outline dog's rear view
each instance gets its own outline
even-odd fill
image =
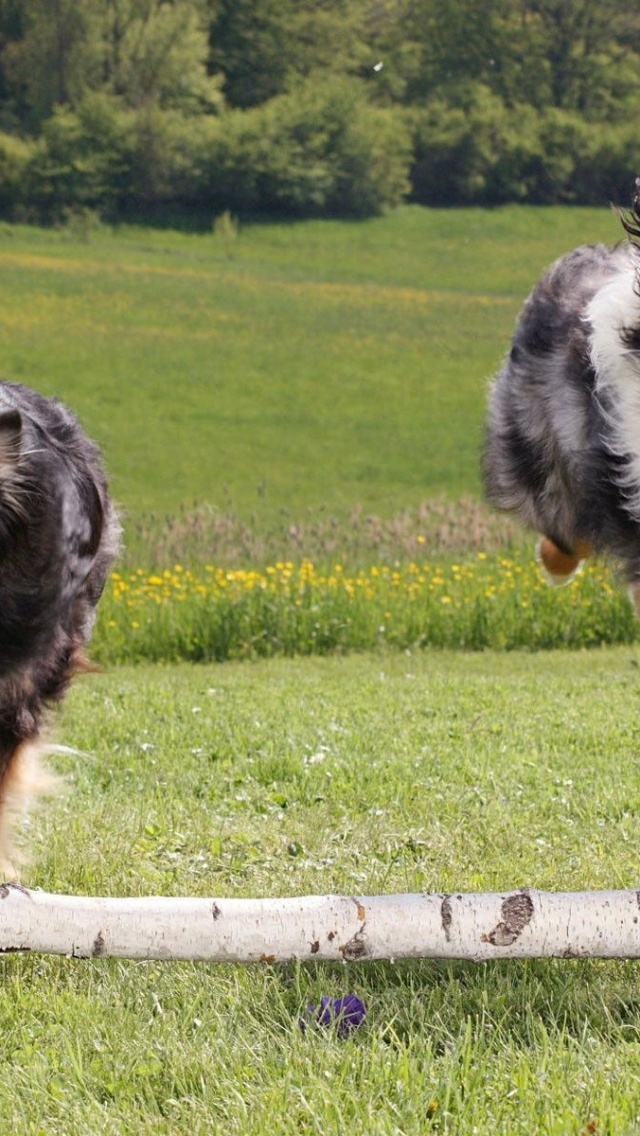
[[[90,636],[96,609],[110,565],[118,550],[120,528],[110,498],[99,450],[86,436],[73,415],[60,402],[46,398],[18,384],[0,383],[0,870],[9,870],[8,815],[13,805],[33,788],[38,775],[38,751],[47,708],[62,698],[74,673],[85,665],[83,649]]]

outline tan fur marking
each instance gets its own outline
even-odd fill
[[[576,541],[576,550],[574,554],[563,553],[549,537],[543,537],[539,546],[540,557],[545,568],[550,575],[558,577],[565,577],[571,575],[578,567],[581,561],[591,554],[592,550],[590,546],[586,541],[580,540]]]
[[[634,607],[634,610],[637,617],[640,618],[640,583],[632,583],[629,588],[629,594]]]
[[[56,792],[62,781],[48,771],[42,759],[46,747],[38,740],[29,740],[18,745],[12,754],[0,782],[0,880],[17,879],[19,875],[18,867],[25,862],[25,856],[15,850],[11,838],[12,821],[25,812],[38,796]]]

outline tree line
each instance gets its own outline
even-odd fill
[[[57,220],[70,211],[93,211],[107,217],[153,216],[169,210],[204,217],[222,212],[370,216],[405,199],[436,205],[525,201],[540,203],[626,201],[640,162],[635,122],[640,108],[640,12],[620,0],[0,0],[0,214],[13,219]]]

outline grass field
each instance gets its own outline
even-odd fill
[[[640,832],[638,785],[638,651],[625,648],[600,652],[466,655],[435,652],[201,667],[124,668],[80,682],[71,695],[61,727],[65,741],[87,752],[85,757],[58,755],[55,766],[70,777],[69,793],[46,806],[30,825],[34,861],[27,875],[45,889],[100,894],[284,895],[331,891],[500,890],[527,884],[556,889],[636,886]],[[0,961],[0,1117],[0,1129],[22,1136],[106,1134],[339,1134],[350,1127],[377,1136],[423,1136],[424,1132],[524,1134],[637,1133],[640,1120],[640,977],[636,963],[551,961],[473,965],[429,962],[253,967],[130,963],[13,956]],[[298,1030],[298,1015],[322,996],[352,992],[364,999],[367,1021],[350,1039]]]
[[[73,230],[49,231],[4,226],[0,235],[0,373],[67,399],[104,446],[116,493],[131,516],[149,510],[161,516],[195,500],[233,506],[245,519],[255,513],[261,526],[285,509],[296,516],[318,505],[342,513],[359,504],[384,516],[442,492],[450,497],[478,491],[478,459],[487,379],[504,355],[517,310],[544,265],[577,243],[620,237],[620,228],[610,211],[559,208],[438,211],[407,207],[386,218],[359,223],[327,222],[246,226],[230,247],[213,234],[189,235],[133,229],[95,231],[89,244],[77,241]]]

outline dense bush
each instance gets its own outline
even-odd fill
[[[508,106],[485,86],[477,84],[460,91],[452,102],[441,95],[430,99],[422,110],[412,112],[414,139],[414,162],[411,174],[413,200],[432,205],[468,203],[491,204],[524,200],[536,204],[564,203],[601,204],[608,200],[626,202],[639,164],[638,147],[634,132],[627,124],[588,123],[576,113],[552,108],[539,111],[528,105]]]
[[[132,143],[129,116],[120,110],[116,101],[102,96],[89,95],[74,111],[60,106],[45,123],[39,144],[28,167],[29,199],[38,216],[44,219],[56,219],[66,210],[81,207],[109,211],[124,188]]]
[[[0,132],[0,211],[5,216],[15,214],[26,207],[28,200],[28,178],[29,170],[40,149],[36,141],[25,141],[16,136]]]
[[[293,93],[280,96],[251,111],[233,111],[222,121],[210,155],[211,198],[217,208],[254,209],[300,215],[322,214],[369,216],[400,202],[409,189],[408,174],[411,152],[410,137],[402,112],[369,105],[362,85],[355,80],[333,78],[308,80]]]
[[[500,99],[484,86],[474,85],[462,93],[454,104],[441,96],[431,99],[422,112],[414,112],[415,134],[414,166],[411,174],[414,200],[431,204],[442,204],[480,202],[484,203],[524,199],[528,196],[530,171],[538,149],[535,111],[529,107],[507,109]]]
[[[374,216],[407,196],[426,205],[484,204],[524,201],[536,204],[626,202],[640,163],[634,128],[626,123],[588,123],[575,112],[525,105],[508,106],[484,84],[470,84],[451,94],[436,94],[420,109],[373,105],[365,83],[352,77],[311,77],[291,91],[254,108],[193,116],[180,109],[162,109],[153,102],[132,108],[110,93],[90,92],[73,108],[59,106],[45,122],[38,140],[0,133],[0,215],[53,221],[74,210],[89,209],[114,218],[172,207],[201,214],[262,212],[298,216]]]
[[[38,144],[32,147],[21,167],[28,186],[27,196],[32,210],[39,219],[55,220],[70,210],[89,207],[112,217],[181,200],[186,206],[200,199],[202,188],[201,172],[204,162],[204,152],[218,121],[211,117],[190,117],[177,110],[161,111],[153,104],[134,110],[123,107],[118,99],[104,94],[90,94],[73,110],[58,108],[45,124]],[[5,178],[0,159],[0,199],[8,212],[17,202],[12,183]]]
[[[282,212],[299,216],[326,214],[367,217],[401,201],[407,192],[411,142],[403,111],[370,106],[359,81],[336,78],[324,81],[309,80],[295,92],[248,111],[231,111],[224,115],[188,116],[178,110],[162,110],[153,104],[128,109],[114,96],[90,92],[74,110],[60,107],[47,119],[38,142],[24,142],[7,135],[0,136],[0,210],[11,217],[27,202],[34,217],[55,221],[70,209],[89,208],[116,217],[178,203],[183,209]]]

